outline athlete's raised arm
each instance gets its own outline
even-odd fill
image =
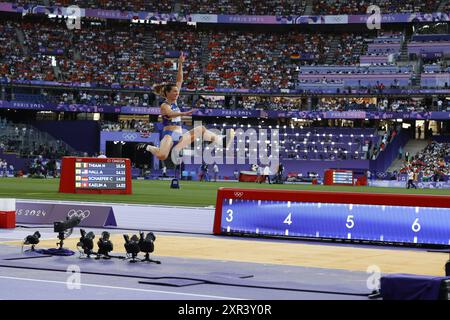
[[[181,51],[180,55],[178,59],[178,70],[176,82],[176,86],[177,86],[179,91],[181,91],[183,80],[183,64],[185,60],[185,57],[183,52]]]

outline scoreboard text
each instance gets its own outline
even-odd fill
[[[115,158],[88,158],[64,157],[62,164],[60,186],[59,192],[68,193],[78,193],[131,194],[131,164],[129,159]]]

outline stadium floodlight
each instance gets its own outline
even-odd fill
[[[93,238],[94,240],[95,236],[93,232],[86,233],[85,229],[80,229],[80,232],[81,236],[79,241],[77,244],[77,248],[79,249],[80,253],[80,259],[83,254],[87,256],[87,258],[90,258],[90,255],[94,253],[93,251],[94,245]]]
[[[127,234],[123,235],[125,242],[124,246],[126,250],[127,254],[127,258],[130,259],[131,254],[131,258],[130,263],[135,263],[139,260],[135,258],[137,257],[137,256],[140,251],[139,242],[139,238],[135,235],[134,235],[130,238]]]
[[[147,234],[144,238],[144,232],[140,232],[140,234],[139,247],[141,252],[145,253],[145,258],[141,261],[144,262],[152,262],[157,264],[161,264],[161,262],[159,261],[150,259],[150,255],[154,250],[154,242],[156,239],[155,235],[151,232],[147,233]]]
[[[30,235],[29,235],[25,238],[23,243],[22,246],[22,253],[24,245],[31,245],[31,249],[28,251],[34,251],[35,247],[40,241],[41,233],[40,235],[39,231],[36,231],[34,234]]]
[[[77,216],[73,216],[73,217],[64,221],[60,221],[54,222],[54,232],[58,233],[58,239],[61,241],[56,244],[59,245],[59,249],[62,250],[63,248],[63,241],[69,237],[72,234],[73,228],[80,224],[81,220],[81,218]]]
[[[98,247],[97,258],[95,259],[101,259],[99,258],[103,256],[104,259],[110,259],[111,257],[109,254],[109,252],[113,251],[113,244],[110,240],[110,233],[106,231],[103,231],[97,243]]]

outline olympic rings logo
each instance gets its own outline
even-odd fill
[[[79,217],[82,221],[90,216],[90,210],[78,210],[72,209],[67,213],[67,217],[70,219],[73,217]]]
[[[137,134],[131,133],[124,133],[123,135],[122,133],[122,138],[126,139],[127,140],[135,140],[137,138]]]
[[[234,192],[234,196],[237,198],[241,198],[244,194],[243,192]]]

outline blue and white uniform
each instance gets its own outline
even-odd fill
[[[181,128],[181,116],[175,117],[176,118],[171,118],[165,115],[162,116],[163,120],[163,127],[170,126],[180,126]],[[176,131],[168,130],[164,130],[162,134],[163,139],[166,135],[170,135],[172,138],[174,143],[180,142],[179,141],[182,135],[182,133]],[[164,102],[170,105],[171,110],[175,112],[181,112],[180,108],[178,107],[176,103],[174,103],[170,104],[166,101]]]

